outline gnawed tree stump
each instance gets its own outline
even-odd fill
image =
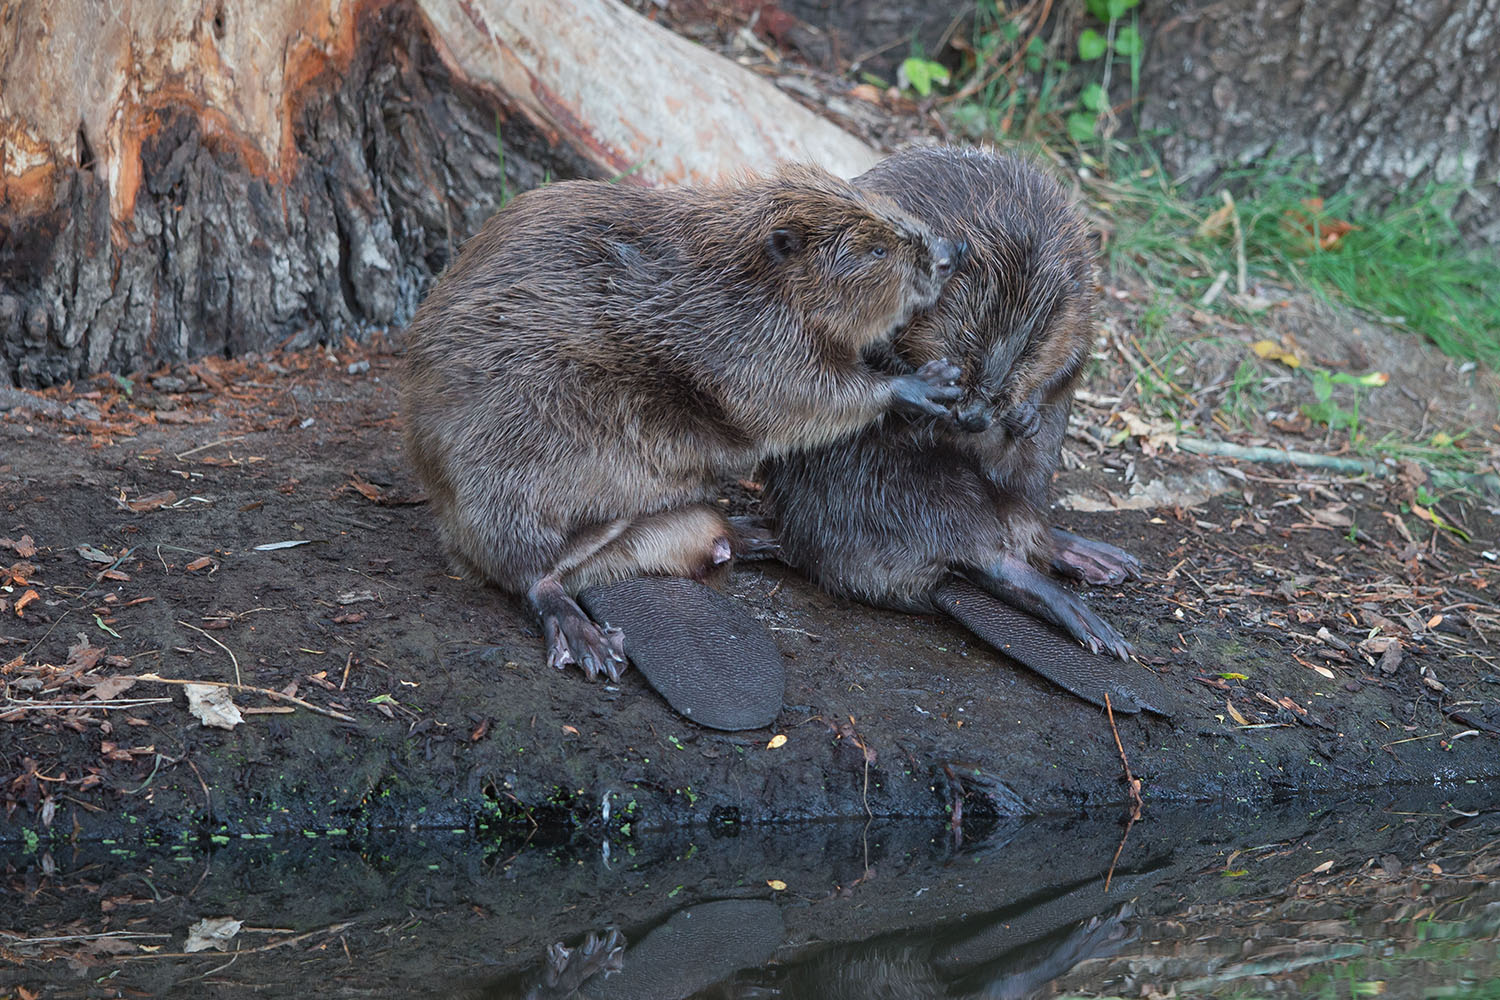
[[[510,194],[553,178],[626,174],[625,183],[701,181],[731,168],[804,157],[851,175],[873,162],[874,152],[744,70],[674,36],[609,0],[266,0],[218,7],[125,1],[108,9],[88,0],[49,0],[0,11],[0,383],[43,386],[102,370],[127,371],[216,352],[238,353],[288,342],[308,343],[405,323],[432,279],[461,244]]]

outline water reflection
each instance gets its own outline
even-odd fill
[[[1289,803],[1272,810],[1152,810],[1125,835],[1117,816],[1056,818],[1001,824],[958,846],[942,824],[885,822],[742,830],[735,837],[685,830],[604,845],[579,836],[563,842],[484,846],[467,835],[377,838],[355,844],[244,842],[211,853],[195,849],[137,855],[100,845],[10,856],[0,931],[0,995],[230,995],[425,996],[541,1000],[580,998],[676,1000],[1115,996],[1500,996],[1500,797],[1475,787],[1469,800],[1339,809]],[[190,952],[191,930],[206,921],[220,929],[222,951]]]

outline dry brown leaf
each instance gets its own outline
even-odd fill
[[[220,918],[203,918],[189,928],[183,950],[190,953],[201,951],[211,948],[222,951],[226,949],[229,943],[238,933],[242,926],[242,921],[233,918],[224,917]]]
[[[208,556],[203,556],[189,562],[185,567],[185,572],[195,572],[214,565],[214,560]]]
[[[220,728],[228,730],[243,722],[243,718],[227,690],[216,686],[196,684],[187,684],[185,690],[188,700],[188,710],[194,717],[198,718],[203,726]]]
[[[126,499],[123,495],[116,501],[120,507],[135,512],[146,512],[158,509],[175,501],[177,496],[175,491],[167,490],[132,500]]]
[[[373,502],[379,502],[381,498],[381,491],[375,486],[357,476],[351,478],[350,483],[359,493],[367,499]]]
[[[33,540],[30,535],[23,534],[18,541],[7,538],[0,538],[0,547],[13,549],[22,559],[27,559],[36,554],[36,548]]]
[[[1233,706],[1232,702],[1226,699],[1226,709],[1231,718],[1239,725],[1246,726],[1251,724],[1247,718]]]
[[[99,700],[104,701],[112,699],[135,685],[137,681],[134,677],[117,675],[103,678],[93,685],[89,695]]]

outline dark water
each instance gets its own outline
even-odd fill
[[[550,839],[539,829],[528,843],[482,844],[467,834],[423,832],[356,840],[346,835],[142,849],[121,845],[14,847],[7,856],[0,933],[0,997],[247,996],[553,998],[879,998],[1115,996],[1500,998],[1500,790],[1471,787],[1447,798],[1175,812],[1154,808],[1129,828],[1116,813],[971,826],[958,838],[946,824],[893,821],[639,835],[627,843]],[[225,950],[186,951],[217,927]]]

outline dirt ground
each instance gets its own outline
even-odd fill
[[[774,563],[738,567],[726,589],[772,631],[787,661],[786,707],[770,729],[741,733],[705,731],[679,717],[631,672],[617,687],[547,670],[532,620],[506,595],[448,576],[418,488],[404,465],[395,410],[396,353],[354,345],[195,364],[123,382],[108,377],[40,395],[6,389],[0,397],[0,793],[4,839],[211,840],[293,831],[354,832],[407,827],[523,834],[543,826],[622,833],[666,826],[872,815],[985,815],[1067,810],[1126,798],[1121,752],[1104,714],[1021,670],[947,621],[871,610],[828,597]],[[1445,786],[1500,776],[1500,672],[1495,665],[1496,499],[1417,490],[1415,465],[1376,479],[1175,452],[1176,427],[1138,410],[1135,325],[1146,298],[1123,283],[1107,289],[1098,371],[1078,409],[1058,490],[1057,523],[1137,552],[1147,566],[1144,580],[1089,594],[1180,702],[1175,718],[1118,718],[1120,745],[1148,801],[1250,800],[1401,784]],[[1446,427],[1493,471],[1495,381],[1430,352],[1297,299],[1266,314],[1271,337],[1298,334],[1321,362],[1398,372],[1384,389],[1362,391],[1362,419],[1426,438]],[[1241,442],[1336,452],[1334,439],[1296,419],[1310,382],[1273,362],[1257,362],[1254,422],[1234,436]],[[1225,404],[1223,379],[1268,332],[1216,321],[1209,336],[1185,334],[1178,389],[1211,411]],[[298,700],[233,691],[244,720],[230,730],[206,727],[189,711],[183,685],[162,680],[244,684]],[[1187,330],[1204,321],[1186,309],[1172,319]]]

